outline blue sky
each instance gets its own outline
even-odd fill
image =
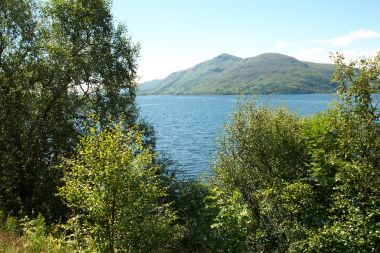
[[[164,77],[175,71],[191,67],[200,62],[214,57],[222,53],[227,53],[242,57],[251,57],[267,52],[277,52],[293,56],[301,60],[320,62],[329,62],[329,52],[342,52],[349,58],[354,59],[360,56],[371,56],[380,50],[380,0],[278,0],[121,0],[113,0],[112,12],[117,22],[126,24],[132,39],[141,43],[141,58],[139,64],[139,74],[141,82]]]

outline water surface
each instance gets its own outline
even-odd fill
[[[216,95],[214,96],[137,96],[137,102],[140,108],[141,116],[153,125],[155,129],[157,138],[157,150],[168,155],[172,159],[176,162],[184,177],[195,177],[209,172],[214,156],[217,136],[223,129],[223,125],[228,121],[228,117],[232,112],[236,103],[241,96],[227,95]],[[284,104],[291,110],[303,115],[309,115],[327,109],[329,103],[331,103],[336,97],[332,94],[303,94],[301,95],[260,95],[259,102],[268,101],[271,105],[276,106]]]

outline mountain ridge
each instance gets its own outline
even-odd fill
[[[224,53],[210,59],[199,63],[190,68],[178,71],[171,74],[165,78],[155,82],[156,86],[150,89],[146,89],[147,82],[138,85],[138,95],[189,95],[212,94],[258,94],[323,93],[327,93],[334,92],[336,87],[330,80],[334,71],[334,65],[301,61],[293,57],[277,53],[265,53],[254,57],[242,58]]]

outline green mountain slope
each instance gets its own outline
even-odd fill
[[[189,69],[173,73],[166,78],[160,81],[156,87],[149,89],[145,89],[147,84],[141,84],[138,94],[243,94],[252,94],[259,93],[263,94],[274,93],[281,93],[285,94],[294,93],[326,93],[335,91],[335,85],[331,84],[330,80],[334,70],[334,65],[330,64],[322,64],[300,61],[292,57],[275,53],[267,53],[255,57],[241,58],[226,54],[220,55],[210,60],[200,63]]]
[[[155,88],[159,85],[162,80],[158,79],[153,79],[155,80],[148,81],[143,83],[138,86],[138,90],[142,92],[154,89]]]

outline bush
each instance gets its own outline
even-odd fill
[[[14,217],[8,216],[7,220],[3,226],[7,229],[0,231],[0,252],[10,252],[8,253],[19,252],[35,253],[44,252],[52,252],[56,253],[63,252],[72,252],[73,249],[68,245],[64,238],[56,235],[48,234],[44,218],[40,213],[36,219],[29,219],[28,217],[18,220]]]
[[[46,232],[45,221],[44,217],[40,214],[39,214],[36,219],[31,219],[33,220],[28,219],[27,217],[22,220],[23,231],[24,237],[26,238],[27,244],[27,248],[28,246],[30,252],[41,252],[44,246],[45,246],[46,236]]]
[[[17,218],[10,215],[8,215],[5,222],[5,231],[9,234],[13,235],[17,235],[21,233],[20,232],[18,221]]]
[[[301,183],[307,174],[306,164],[308,160],[305,141],[301,133],[302,126],[300,118],[295,114],[289,111],[284,107],[273,109],[266,105],[258,106],[255,100],[253,101],[240,102],[229,123],[225,129],[224,135],[220,137],[216,161],[214,169],[218,183],[225,192],[237,192],[244,206],[249,209],[251,227],[249,226],[249,245],[256,251],[262,251],[285,250],[292,240],[298,240],[301,235],[305,236],[304,230],[308,225],[309,220],[302,214],[305,201],[309,196],[297,195],[292,204],[297,205],[293,215],[288,215],[289,201],[285,199],[291,197],[286,195],[290,190],[295,191],[297,187],[309,189],[308,183]],[[297,224],[297,231],[289,231],[289,223]],[[247,213],[238,209],[236,215],[240,212]]]
[[[89,135],[83,137],[77,149],[77,154],[71,159],[66,159],[62,166],[65,172],[63,180],[65,184],[60,190],[60,194],[72,210],[73,215],[69,224],[74,232],[74,237],[78,247],[94,247],[98,251],[112,252],[117,251],[121,252],[162,250],[170,246],[170,241],[174,236],[176,229],[172,226],[175,216],[168,204],[163,204],[163,199],[166,194],[159,181],[160,177],[156,173],[159,168],[154,163],[154,155],[150,149],[143,147],[142,136],[137,130],[131,129],[125,132],[121,125],[108,124],[101,132],[97,122],[95,125],[89,128]]]
[[[218,184],[224,192],[238,192],[241,196],[241,200],[249,209],[251,215],[250,248],[246,251],[266,252],[379,252],[380,248],[380,127],[380,110],[377,102],[380,89],[380,52],[375,58],[363,59],[346,64],[342,55],[337,55],[335,59],[337,69],[334,80],[339,86],[339,101],[326,112],[302,119],[282,108],[272,109],[267,106],[257,107],[256,102],[249,101],[238,106],[220,141],[216,163],[214,168]],[[220,208],[216,216],[221,224],[230,224],[229,220],[244,210],[244,206],[237,207],[235,199],[234,204],[227,204],[228,208]],[[246,239],[245,232],[236,230],[241,237]]]

